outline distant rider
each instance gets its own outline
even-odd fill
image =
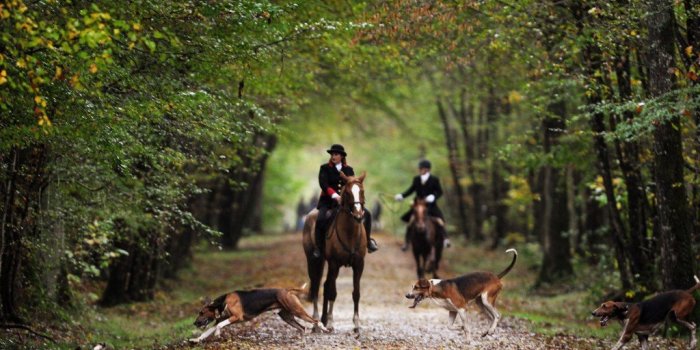
[[[416,194],[416,198],[424,199],[428,204],[428,215],[434,217],[438,218],[436,227],[438,232],[445,240],[445,246],[450,246],[450,244],[445,227],[445,222],[444,217],[436,202],[438,198],[442,196],[443,192],[438,178],[430,173],[431,167],[431,163],[427,160],[421,160],[418,164],[419,175],[415,176],[410,187],[403,193],[396,194],[395,200],[400,201],[412,194],[414,191]],[[405,236],[405,242],[401,249],[405,252],[411,239],[410,234],[410,230],[407,228]],[[407,223],[411,220],[413,210],[411,209],[400,218]]]

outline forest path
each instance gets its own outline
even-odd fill
[[[330,334],[308,334],[302,339],[294,329],[286,324],[273,312],[268,312],[249,322],[233,325],[224,329],[220,338],[211,337],[197,347],[209,349],[300,349],[330,349],[334,348],[349,349],[366,348],[399,349],[608,349],[611,342],[595,338],[585,338],[562,334],[551,336],[533,333],[525,320],[510,316],[503,303],[499,303],[499,311],[504,315],[494,334],[483,338],[481,334],[489,324],[484,316],[477,314],[475,307],[471,306],[468,315],[468,338],[462,331],[447,328],[448,311],[427,300],[415,309],[408,309],[412,302],[404,297],[415,279],[415,267],[411,253],[403,253],[399,248],[401,242],[394,236],[376,234],[381,249],[376,253],[366,256],[366,265],[361,284],[361,296],[360,313],[362,329],[359,335],[353,333],[352,312],[352,269],[343,267],[337,282],[338,294],[334,311],[335,331]],[[231,266],[238,272],[254,276],[260,282],[256,286],[294,286],[307,281],[305,260],[301,245],[301,233],[276,237],[270,242],[249,244],[243,243],[241,249],[251,249],[258,258],[231,262]],[[206,256],[198,256],[193,264],[206,264]],[[453,277],[448,268],[440,272],[443,277]],[[509,284],[507,275],[504,279],[504,288],[518,288]],[[505,267],[509,261],[511,255],[503,255]],[[306,309],[311,313],[312,306],[304,301]],[[462,325],[458,319],[454,325]],[[229,289],[238,289],[235,285]]]

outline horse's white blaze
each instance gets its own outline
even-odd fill
[[[360,189],[358,185],[357,184],[353,184],[352,188],[351,186],[351,191],[353,194],[355,204],[354,205],[357,211],[360,212],[361,210],[361,204],[357,202],[359,202],[360,194]]]

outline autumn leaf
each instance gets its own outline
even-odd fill
[[[54,78],[56,80],[61,79],[63,75],[63,72],[61,67],[59,66],[60,67],[56,67]]]

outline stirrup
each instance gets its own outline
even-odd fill
[[[369,253],[372,253],[378,250],[379,249],[377,244],[375,240],[372,238],[370,238],[367,247]]]

